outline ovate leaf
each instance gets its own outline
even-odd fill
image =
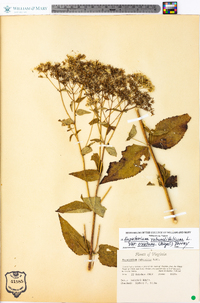
[[[136,126],[133,124],[128,136],[127,140],[126,138],[127,141],[133,138],[137,133]]]
[[[101,182],[101,184],[112,181],[114,181],[127,178],[132,177],[141,172],[147,165],[147,164],[142,162],[141,157],[145,155],[145,160],[149,160],[150,158],[149,151],[148,147],[144,146],[141,146],[133,144],[132,146],[128,146],[125,151],[122,152],[122,157],[119,162],[111,162],[107,171],[108,175],[103,178]]]
[[[69,203],[60,207],[56,212],[63,213],[79,213],[90,212],[91,210],[88,205],[82,202],[78,201],[74,201],[74,202]]]
[[[89,253],[89,249],[90,245],[89,241],[85,240],[85,238],[78,233],[70,224],[59,215],[59,218],[61,226],[62,233],[66,243],[68,246],[75,254],[80,255],[88,255]]]
[[[117,156],[117,152],[115,148],[114,147],[110,147],[108,146],[107,145],[106,150],[109,154],[113,156]]]
[[[100,197],[85,197],[87,198],[83,198],[84,203],[88,205],[91,210],[100,216],[103,217],[105,213],[106,209],[105,207],[101,205],[101,201]]]
[[[70,175],[72,175],[85,181],[91,182],[92,181],[97,181],[99,179],[100,175],[99,171],[91,169],[87,169],[89,170],[85,170],[77,172],[70,173]]]
[[[60,120],[57,121],[61,122],[62,127],[63,126],[66,126],[74,123],[74,121],[70,118],[66,119]]]
[[[91,112],[81,109],[78,109],[76,112],[79,116],[87,114],[90,114]]]
[[[92,152],[92,148],[90,146],[86,146],[81,150],[83,151],[81,151],[83,156],[91,152]]]
[[[151,132],[149,136],[149,143],[153,146],[157,148],[166,149],[170,148],[176,145],[183,137],[188,127],[187,124],[190,120],[191,118],[188,114],[184,114],[182,115],[173,117],[165,119],[159,122],[156,126],[155,130],[151,130]]]
[[[94,153],[91,158],[91,161],[92,159],[95,163],[98,171],[101,172],[103,168],[102,161],[101,161],[98,153]]]
[[[118,248],[105,244],[106,245],[101,244],[100,246],[99,244],[99,251],[97,252],[99,255],[99,260],[103,265],[111,267],[117,267],[117,252]]]
[[[96,118],[92,120],[88,123],[91,125],[95,124],[99,122],[99,120],[100,119]]]

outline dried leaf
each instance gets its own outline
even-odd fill
[[[102,122],[99,124],[107,128],[111,125],[110,124],[104,121],[105,122]]]
[[[85,238],[78,233],[70,224],[59,215],[59,218],[61,226],[62,233],[66,243],[68,246],[75,254],[80,255],[88,255],[89,253],[89,249],[90,245],[89,241],[85,240]]]
[[[95,163],[98,171],[101,172],[103,168],[102,161],[100,159],[99,154],[95,153],[94,153],[91,158],[91,161],[92,159]]]
[[[182,115],[173,117],[165,119],[159,122],[156,126],[155,130],[151,130],[151,132],[149,136],[149,143],[153,146],[157,148],[166,149],[170,148],[174,146],[181,140],[185,133],[188,127],[187,124],[190,120],[191,118],[188,114],[184,114]]]
[[[172,188],[173,187],[177,187],[178,186],[177,181],[177,176],[172,176],[174,175],[171,176],[167,179],[165,183],[165,187],[167,187],[168,189],[168,187]]]
[[[89,141],[100,142],[102,141],[99,139],[92,139]]]
[[[133,123],[131,130],[130,130],[128,138],[125,140],[127,141],[133,138],[137,133],[136,127]]]
[[[94,142],[90,142],[92,143],[88,144],[88,147],[92,146],[92,145],[96,143]]]
[[[79,201],[76,201],[69,203],[60,207],[56,212],[65,213],[79,213],[90,212],[91,210],[87,204]]]
[[[160,171],[161,174],[163,179],[165,185],[166,180],[170,177],[170,171],[165,168],[165,165],[162,165],[158,163],[158,164]],[[158,175],[158,181],[160,186],[162,186],[162,184]]]
[[[70,143],[71,141],[71,140],[74,134],[71,134],[69,138]]]
[[[143,126],[146,132],[151,133],[152,131],[144,124],[144,120],[143,122]]]
[[[62,126],[66,126],[72,124],[74,124],[74,122],[71,118],[67,118],[69,119],[57,120],[62,123]]]
[[[111,267],[117,267],[117,252],[118,248],[105,244],[106,245],[101,244],[100,246],[99,244],[99,251],[97,252],[99,255],[99,260],[103,265]]]
[[[81,151],[83,156],[91,152],[92,152],[92,148],[90,146],[86,146],[81,150],[83,151]]]
[[[92,120],[88,123],[91,125],[95,124],[99,122],[99,120],[100,119],[96,118]]]
[[[100,172],[96,170],[90,169],[86,170],[85,170],[77,172],[70,173],[70,175],[72,175],[85,181],[91,182],[92,181],[97,181],[100,177]]]
[[[90,114],[91,112],[81,109],[78,109],[76,112],[79,116],[87,114]]]
[[[148,186],[155,186],[155,184],[149,181],[147,185]]]
[[[99,216],[104,217],[104,216],[106,209],[105,207],[101,205],[101,201],[100,197],[85,197],[87,198],[83,198],[84,203],[86,203],[92,211],[99,215]]]
[[[79,103],[82,101],[87,97],[85,96],[83,97],[78,97],[76,101],[74,102]]]
[[[71,111],[73,112],[73,109],[74,101],[71,101],[70,106]]]
[[[111,130],[115,130],[116,128],[116,126],[113,126],[109,125],[107,129],[106,135],[108,135]]]
[[[177,187],[177,176],[172,176],[170,175],[170,171],[165,168],[165,165],[162,165],[158,163],[159,167],[163,180],[163,181],[165,185],[165,187],[171,187],[169,188],[176,187]],[[159,175],[158,177],[158,182],[161,187],[162,185]]]
[[[106,150],[109,154],[113,156],[117,156],[117,152],[115,148],[114,147],[110,147],[108,146],[107,145]]]
[[[101,182],[101,184],[112,181],[114,181],[131,177],[135,176],[137,174],[143,170],[147,165],[146,163],[142,163],[141,156],[145,155],[145,160],[149,160],[150,158],[149,151],[148,147],[144,146],[141,146],[133,144],[132,146],[127,146],[126,150],[122,152],[122,157],[119,162],[111,162],[107,171],[108,175],[103,178]]]

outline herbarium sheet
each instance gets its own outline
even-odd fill
[[[1,285],[2,301],[91,302],[178,302],[182,292],[184,302],[198,300],[198,238],[199,216],[199,136],[198,132],[199,114],[198,103],[199,69],[198,64],[199,16],[163,16],[127,15],[123,16],[27,16],[1,17],[1,94],[2,110],[1,114],[2,128],[2,199],[1,220],[2,228]],[[170,279],[173,283],[173,296],[162,291],[163,287],[167,290]],[[191,281],[189,290],[184,283],[186,274]],[[191,233],[191,237],[184,234],[171,236],[171,233]],[[132,263],[126,266],[124,260]],[[160,236],[165,229],[165,236]]]

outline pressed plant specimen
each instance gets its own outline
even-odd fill
[[[78,255],[88,255],[88,270],[92,270],[94,254],[98,254],[101,264],[108,266],[117,266],[117,248],[107,244],[98,245],[100,226],[94,248],[95,238],[96,216],[104,217],[106,209],[102,204],[111,188],[110,186],[103,196],[99,198],[99,188],[105,183],[132,177],[143,171],[151,157],[157,169],[159,185],[163,187],[169,208],[172,212],[173,222],[178,223],[168,192],[168,188],[177,186],[177,176],[171,176],[169,170],[157,162],[152,147],[164,149],[171,148],[181,140],[187,129],[187,124],[191,118],[186,114],[165,119],[159,122],[154,129],[149,129],[142,121],[139,110],[144,110],[153,114],[153,105],[154,101],[150,94],[155,89],[149,78],[142,73],[126,74],[123,69],[104,64],[98,61],[87,60],[85,55],[80,54],[76,55],[67,55],[65,60],[60,63],[42,63],[35,68],[39,74],[39,78],[46,78],[58,92],[65,112],[65,118],[58,120],[69,132],[69,142],[76,140],[82,162],[82,168],[78,171],[69,173],[71,176],[82,179],[86,187],[86,194],[80,193],[79,200],[74,201],[60,207],[56,212],[63,213],[80,213],[91,212],[93,216],[90,239],[86,235],[86,225],[83,224],[84,236],[79,233],[59,214],[60,223],[63,236],[69,248]],[[102,176],[105,157],[117,157],[117,151],[110,143],[116,132],[123,114],[133,109],[137,114],[140,127],[144,136],[145,144],[141,145],[132,144],[126,147],[119,162],[110,162],[106,175]],[[126,142],[134,139],[137,132],[136,127],[133,123]],[[82,132],[83,120],[89,127],[88,133]],[[81,116],[87,117],[84,121]],[[141,160],[144,155],[145,161]]]

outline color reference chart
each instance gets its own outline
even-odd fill
[[[163,2],[163,14],[177,14],[177,2]]]

